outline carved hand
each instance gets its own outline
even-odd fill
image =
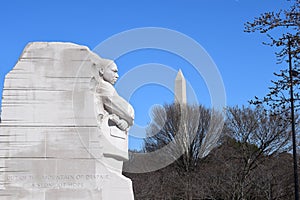
[[[109,118],[111,118],[109,119],[116,123],[117,127],[123,131],[127,131],[128,127],[129,127],[127,122],[124,120],[119,118],[117,115],[113,114],[112,115],[111,114]]]

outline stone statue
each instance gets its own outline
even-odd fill
[[[134,112],[129,103],[119,96],[113,85],[118,78],[117,67],[113,61],[101,58],[87,47],[71,43],[55,42],[33,42],[26,46],[15,67],[6,76],[4,86],[1,110],[0,136],[3,140],[0,163],[3,170],[0,177],[0,200],[22,199],[39,200],[52,200],[57,199],[72,200],[76,199],[107,200],[121,199],[126,200],[134,200],[134,195],[131,180],[122,174],[123,161],[128,159],[128,128],[133,125]]]
[[[126,100],[119,96],[113,85],[114,85],[118,78],[118,69],[115,63],[111,60],[106,59],[102,59],[101,62],[96,63],[92,66],[94,75],[91,80],[91,88],[94,93],[95,108],[96,112],[98,126],[100,133],[106,136],[109,142],[115,146],[115,150],[104,150],[104,156],[114,158],[118,160],[128,160],[128,132],[129,128],[133,125],[134,117],[134,111],[132,107]]]

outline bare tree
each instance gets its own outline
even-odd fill
[[[260,106],[259,106],[254,109],[247,107],[237,108],[239,107],[228,108],[226,124],[226,132],[236,142],[231,145],[238,147],[227,164],[231,164],[238,161],[240,168],[236,183],[238,183],[237,188],[239,197],[236,199],[245,199],[255,185],[253,184],[256,177],[252,175],[262,163],[266,161],[265,157],[274,155],[287,150],[290,148],[289,142],[291,131],[289,124],[289,122],[273,112],[267,111]]]
[[[223,128],[223,118],[222,114],[216,111],[207,109],[202,106],[197,106],[173,104],[171,105],[166,105],[162,108],[158,107],[153,110],[153,122],[148,126],[147,133],[148,137],[144,140],[145,144],[145,151],[150,152],[162,148],[167,148],[166,154],[163,154],[162,157],[168,156],[174,158],[174,166],[181,178],[178,180],[177,184],[182,184],[182,190],[184,190],[184,199],[193,199],[193,181],[194,175],[193,173],[198,166],[200,159],[206,156],[218,144],[218,140]]]
[[[266,12],[259,17],[255,18],[253,22],[247,22],[245,25],[245,32],[254,32],[259,31],[260,33],[267,34],[271,41],[268,43],[263,43],[272,46],[276,46],[279,50],[276,54],[279,64],[285,63],[288,67],[283,68],[279,73],[275,73],[276,79],[272,81],[273,86],[269,87],[269,92],[262,100],[255,96],[255,100],[249,102],[256,105],[261,104],[266,104],[272,109],[276,110],[276,108],[280,107],[282,108],[278,110],[286,113],[286,119],[290,122],[292,127],[293,153],[294,173],[294,177],[295,199],[299,199],[298,167],[297,149],[296,127],[294,116],[294,112],[300,109],[300,96],[299,92],[300,86],[300,78],[299,74],[300,70],[300,14],[300,0],[288,0],[288,2],[293,2],[290,8],[276,12]]]
[[[281,117],[261,107],[252,108],[246,107],[239,108],[239,107],[228,108],[226,122],[223,131],[222,137],[217,146],[207,156],[207,151],[202,150],[209,146],[204,141],[211,141],[208,136],[211,130],[217,131],[220,122],[216,118],[211,117],[212,111],[203,107],[189,106],[191,110],[187,110],[189,115],[186,116],[178,105],[166,105],[164,112],[159,107],[153,114],[157,114],[154,123],[156,123],[154,130],[150,124],[148,131],[153,130],[161,132],[148,132],[152,137],[146,139],[145,150],[157,151],[172,142],[176,142],[180,138],[186,140],[187,136],[181,136],[175,139],[176,134],[180,134],[178,130],[196,130],[195,138],[191,142],[200,142],[197,144],[192,144],[188,150],[198,152],[183,153],[174,163],[156,171],[140,174],[126,174],[133,180],[136,199],[232,199],[236,200],[251,199],[287,199],[291,198],[292,186],[291,154],[287,153],[290,147],[289,142],[290,133],[289,122]],[[182,153],[184,148],[189,146],[180,141],[178,147]],[[162,123],[158,119],[172,119]],[[182,123],[177,121],[183,116],[185,117]],[[190,129],[189,126],[195,125],[196,122],[197,128]],[[190,116],[193,118],[198,117],[197,120],[188,120]],[[161,129],[157,129],[159,122],[162,126]],[[172,149],[170,148],[167,156],[172,153]],[[184,122],[186,127],[181,129],[181,127]],[[221,121],[223,115],[218,115]],[[217,128],[208,128],[212,125]],[[145,159],[145,163],[150,162]],[[194,115],[192,112],[199,113]],[[179,155],[173,155],[174,158]]]
[[[300,0],[291,0],[292,4],[289,9],[284,10],[280,10],[277,12],[266,12],[255,18],[253,22],[249,22],[245,23],[245,32],[259,32],[267,35],[271,42],[264,42],[264,44],[277,47],[279,50],[276,55],[278,61],[277,64],[288,63],[292,64],[291,70],[285,67],[278,73],[274,73],[276,79],[272,81],[273,86],[269,87],[270,91],[264,98],[260,99],[257,97],[250,103],[257,104],[265,103],[274,109],[281,107],[281,111],[288,111],[289,113],[290,108],[289,104],[290,100],[288,93],[290,89],[290,77],[294,77],[293,84],[297,91],[294,92],[295,108],[299,107],[300,96],[298,91],[300,87],[299,77],[298,75],[300,71],[299,65],[300,51]]]

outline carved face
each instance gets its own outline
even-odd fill
[[[104,69],[103,74],[103,79],[108,82],[112,84],[113,86],[117,80],[119,76],[117,72],[118,72],[118,69],[115,63],[113,63],[111,64],[107,67]]]

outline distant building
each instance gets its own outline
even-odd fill
[[[175,95],[175,103],[184,104],[188,103],[187,102],[186,91],[186,81],[181,70],[182,69],[180,69],[175,79],[175,91],[174,89]]]

